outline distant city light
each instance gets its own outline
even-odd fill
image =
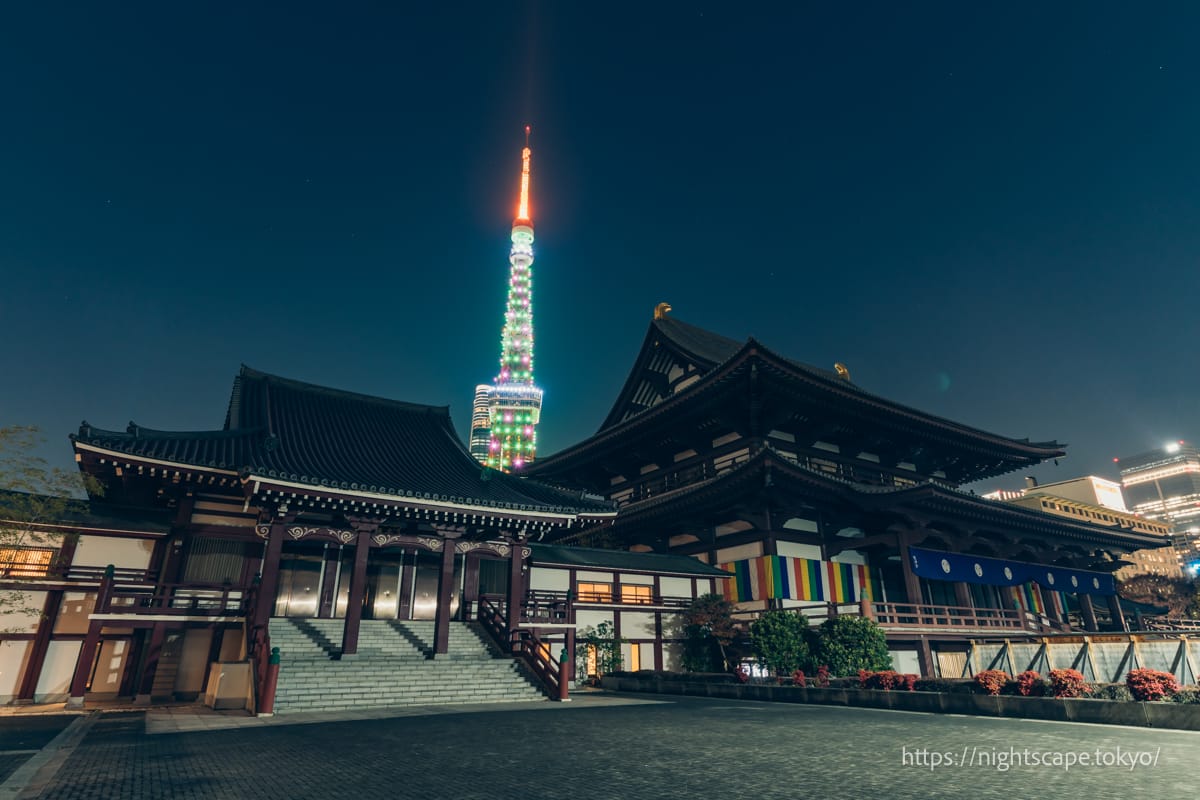
[[[1166,452],[1170,453],[1174,453],[1179,452],[1180,448],[1180,443],[1176,442],[1172,442],[1167,444],[1165,448]]]

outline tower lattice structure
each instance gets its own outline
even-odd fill
[[[518,207],[511,231],[510,268],[507,302],[502,331],[500,368],[487,399],[489,434],[485,465],[505,471],[518,471],[536,457],[537,426],[540,421],[543,392],[534,382],[534,339],[532,293],[533,285],[532,274],[534,233],[529,204],[531,151],[529,141],[530,128],[526,126],[526,147],[522,150],[522,166]]]

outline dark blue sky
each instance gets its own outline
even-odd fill
[[[669,300],[679,318],[827,367],[841,360],[866,390],[1002,434],[1070,442],[1069,459],[1037,470],[1043,480],[1114,473],[1111,457],[1146,450],[1166,439],[1200,438],[1197,300],[1200,296],[1200,9],[1193,4],[787,4],[547,4],[359,4],[11,4],[0,13],[0,316],[0,424],[38,424],[50,439],[53,459],[70,463],[65,437],[84,418],[101,427],[219,428],[237,365],[382,396],[450,406],[465,437],[473,386],[495,376],[523,124],[533,124],[537,375],[546,392],[540,451],[549,454],[595,431],[624,379],[656,303]]]

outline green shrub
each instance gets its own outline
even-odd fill
[[[1200,687],[1186,687],[1177,692],[1169,698],[1170,702],[1185,704],[1200,704]]]
[[[831,674],[838,676],[855,676],[859,670],[880,671],[892,669],[892,664],[884,632],[874,621],[865,617],[845,615],[829,618],[816,630],[813,645],[815,663],[827,665]]]
[[[1116,701],[1129,701],[1133,700],[1133,695],[1127,686],[1120,684],[1102,684],[1093,687],[1090,697],[1094,699],[1100,699]]]
[[[758,660],[775,674],[788,674],[809,664],[809,650],[807,642],[808,623],[802,613],[786,610],[768,610],[750,625],[751,645]]]

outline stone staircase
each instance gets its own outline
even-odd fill
[[[340,619],[309,619],[273,618],[270,623],[271,647],[280,647],[281,663],[275,703],[276,713],[414,705],[530,701],[546,700],[545,693],[516,659],[495,654],[473,623],[451,622],[447,653],[431,659],[434,628],[433,621],[362,620],[357,655],[339,661],[344,621]]]

